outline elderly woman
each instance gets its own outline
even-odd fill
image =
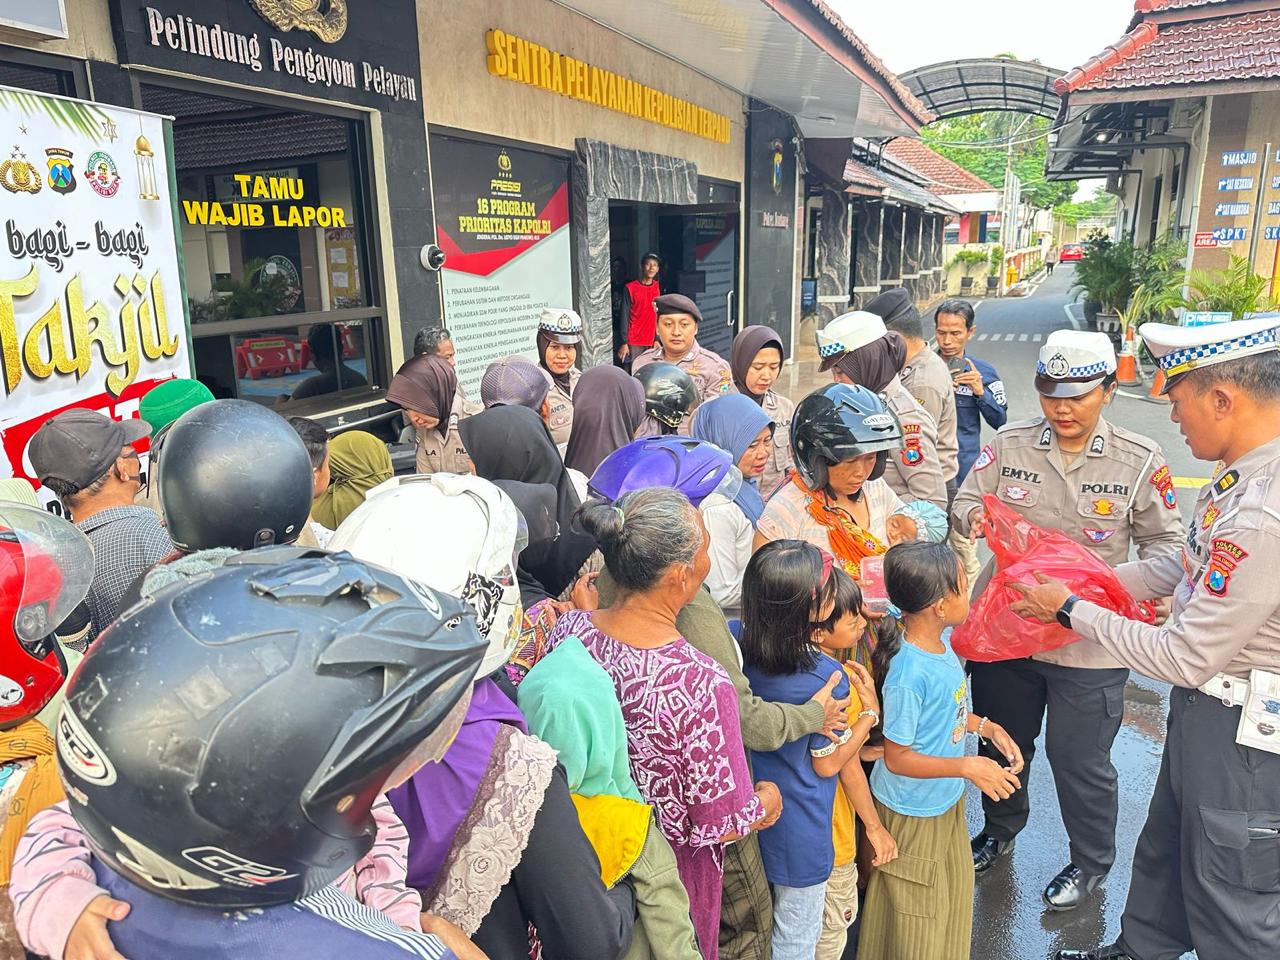
[[[547,642],[552,650],[564,638],[576,637],[613,680],[627,731],[631,772],[643,798],[656,808],[657,822],[675,851],[679,874],[689,894],[692,919],[705,958],[718,960],[724,845],[772,824],[780,813],[780,797],[774,784],[752,785],[741,738],[737,694],[723,667],[688,643],[675,624],[680,611],[698,594],[710,566],[707,535],[700,514],[683,495],[671,488],[651,488],[626,495],[615,504],[592,502],[580,514],[582,526],[599,542],[608,571],[618,590],[612,606],[596,611],[573,611],[561,617]]]
[[[757,485],[770,459],[776,425],[760,405],[742,394],[729,394],[712,400],[698,408],[693,421],[692,436],[710,443],[729,453],[742,476],[742,483],[731,499],[718,491],[705,499],[700,508],[710,536],[711,570],[707,578],[708,589],[730,619],[739,617],[742,577],[751,556],[756,523],[766,507]]]
[[[770,327],[759,325],[745,327],[735,338],[731,347],[730,363],[737,391],[756,402],[776,425],[768,458],[758,486],[767,498],[794,469],[794,460],[789,441],[790,428],[795,407],[791,399],[773,389],[780,375],[785,356],[781,337]]]
[[[386,394],[387,400],[401,407],[415,430],[417,443],[416,468],[418,473],[472,473],[471,463],[458,430],[459,417],[454,411],[458,380],[452,363],[439,354],[423,354],[406,361],[393,377]]]

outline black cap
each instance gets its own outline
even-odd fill
[[[867,303],[863,309],[882,318],[887,327],[893,328],[897,324],[907,321],[920,321],[920,315],[909,293],[904,287],[894,287],[880,294]]]
[[[138,419],[114,421],[100,413],[86,408],[72,408],[53,417],[36,432],[29,446],[29,456],[37,477],[42,483],[51,478],[59,479],[82,490],[104,476],[121,453],[122,448],[148,436],[152,429],[147,423]]]
[[[680,294],[671,293],[662,295],[656,298],[654,302],[657,315],[661,316],[665,314],[687,314],[700,324],[703,318],[697,304],[690,298]]]

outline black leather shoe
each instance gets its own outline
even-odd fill
[[[988,870],[1001,858],[1013,850],[1015,840],[1003,841],[995,839],[984,832],[979,834],[971,840],[971,845],[975,874],[980,875]]]
[[[1049,911],[1067,911],[1075,908],[1106,879],[1106,874],[1089,876],[1073,863],[1069,863],[1048,885],[1043,893],[1043,900]],[[1119,957],[1126,956],[1122,952]]]
[[[1110,946],[1091,951],[1062,950],[1055,952],[1055,960],[1138,960],[1114,943]]]

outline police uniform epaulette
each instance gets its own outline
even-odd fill
[[[997,440],[1003,443],[1013,443],[1018,446],[1024,442],[1029,442],[1034,445],[1047,445],[1047,442],[1041,444],[1043,431],[1051,429],[1045,419],[1041,417],[1009,422],[997,430]]]
[[[1150,437],[1130,430],[1109,421],[1115,439],[1128,442],[1141,449],[1144,454],[1160,450],[1160,444]]]
[[[997,434],[1003,434],[1016,432],[1030,428],[1038,428],[1047,423],[1043,417],[1039,417],[1007,422],[1005,425],[998,429]]]

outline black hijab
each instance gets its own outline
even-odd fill
[[[551,484],[557,491],[556,518],[561,531],[567,531],[581,502],[546,425],[538,413],[525,406],[495,406],[459,422],[459,432],[478,476],[491,481],[507,480],[530,484]]]
[[[731,348],[730,365],[735,384],[739,392],[749,397],[758,404],[762,404],[763,394],[753,394],[746,386],[746,375],[757,353],[765,347],[772,346],[778,350],[780,361],[785,359],[782,340],[777,332],[767,326],[759,325],[746,326],[734,339]]]
[[[632,440],[645,415],[645,396],[643,384],[619,368],[611,365],[601,365],[589,369],[582,374],[575,396],[573,424],[565,455],[565,464],[590,478],[603,459]]]
[[[897,331],[889,331],[885,336],[857,349],[842,354],[835,363],[854,383],[877,393],[882,393],[893,379],[899,374],[906,360],[906,342]]]
[[[572,367],[561,374],[554,373],[547,364],[546,355],[549,346],[555,341],[549,332],[541,329],[537,330],[536,342],[540,365],[563,392],[570,393]]]

